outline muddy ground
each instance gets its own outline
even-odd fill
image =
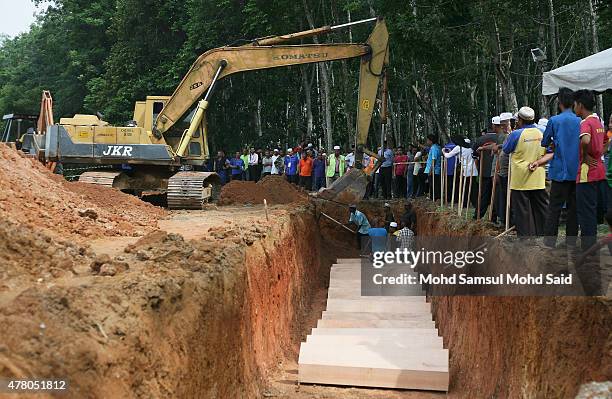
[[[447,396],[435,393],[296,385],[298,348],[324,310],[330,266],[337,257],[356,256],[355,240],[350,233],[316,216],[321,209],[341,221],[348,219],[347,209],[334,204],[310,202],[298,189],[291,204],[269,205],[267,218],[264,206],[245,204],[250,198],[202,211],[168,212],[112,190],[65,182],[29,160],[0,148],[0,256],[0,377],[67,377],[72,387],[65,397],[186,398],[430,398]],[[611,302],[604,298],[535,298],[433,297],[434,317],[451,354],[451,398],[573,397],[583,382],[611,380]],[[419,233],[435,232],[452,235],[496,234],[491,227],[440,216],[419,203]],[[382,201],[359,204],[370,218],[381,220]],[[392,203],[396,217],[401,214],[403,203]]]

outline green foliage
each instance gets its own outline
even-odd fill
[[[122,123],[131,118],[134,102],[148,95],[169,95],[197,57],[209,49],[225,45],[239,45],[255,38],[309,29],[302,1],[236,0],[56,0],[38,19],[29,32],[14,38],[0,37],[0,112],[37,113],[42,89],[51,90],[55,100],[56,117],[100,111],[112,123]],[[562,65],[593,53],[587,0],[554,0],[557,59],[552,59],[552,34],[548,1],[528,0],[479,0],[468,2],[461,0],[306,0],[316,26],[338,24],[370,17],[373,13],[386,16],[391,36],[391,61],[390,76],[391,120],[389,130],[396,140],[403,143],[420,141],[428,133],[473,135],[482,128],[491,115],[507,110],[513,102],[508,90],[499,91],[505,75],[514,91],[518,106],[528,104],[544,115],[548,111],[540,100],[540,70]],[[320,95],[320,84],[311,65],[236,75],[221,81],[208,114],[212,148],[232,150],[244,145],[276,146],[307,139],[315,142],[324,136],[324,115]],[[329,69],[333,134],[335,142],[348,144],[354,131],[348,124],[354,123],[358,88],[358,61],[333,62]],[[598,19],[599,49],[612,47],[612,6],[608,1],[593,0]],[[372,26],[357,26],[331,35],[323,40],[335,42],[364,41]],[[301,75],[314,78],[310,88],[313,123],[312,137],[306,138],[306,94]],[[537,47],[547,51],[548,61],[538,66],[531,60],[530,49]],[[380,131],[378,110],[374,118],[373,135]],[[261,137],[257,125],[258,103],[261,117]]]

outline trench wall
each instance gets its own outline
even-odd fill
[[[450,352],[450,397],[533,398],[574,398],[581,384],[612,379],[612,341],[609,336],[612,329],[612,302],[604,297],[530,297],[434,296],[430,298],[436,323]],[[448,235],[481,234],[483,229],[470,222],[463,228],[458,228],[443,217],[429,212],[426,207],[418,207],[419,234],[436,236]],[[493,272],[505,270],[508,263],[518,265],[540,255],[536,249],[530,253],[510,253],[502,246],[498,246],[496,254],[489,254],[488,258],[498,259],[499,263],[491,265]]]

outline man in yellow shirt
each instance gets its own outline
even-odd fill
[[[530,169],[531,165],[543,155],[545,150],[541,145],[543,134],[534,123],[535,113],[531,107],[522,107],[518,114],[518,129],[511,133],[503,146],[504,154],[511,154],[510,173],[511,205],[518,236],[541,236],[544,231],[544,224],[548,203],[548,196],[545,190],[545,170],[542,166]]]

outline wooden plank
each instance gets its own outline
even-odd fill
[[[328,299],[326,310],[344,312],[365,312],[388,313],[431,313],[431,305],[424,301],[420,302],[394,301],[379,301],[367,299],[361,300],[339,299]],[[413,298],[421,299],[418,296]]]
[[[363,258],[338,258],[336,261],[336,263],[340,264],[340,263],[344,264],[349,263],[360,263],[365,259]]]
[[[382,336],[399,334],[402,335],[406,334],[410,336],[415,335],[432,335],[438,337],[438,331],[434,328],[313,328],[310,335],[348,335],[352,336],[361,335],[375,335],[377,334]]]
[[[443,349],[404,347],[399,345],[375,346],[348,344],[344,345],[333,343],[329,346],[310,343],[303,343],[300,349],[298,372],[298,378],[301,383],[309,383],[396,388],[446,391],[448,387],[448,351]]]
[[[420,296],[425,297],[425,291],[418,285],[385,285],[363,284],[363,286],[360,278],[354,278],[332,279],[329,284],[329,289],[344,289],[361,290],[362,288],[371,295],[380,296]]]
[[[376,274],[380,274],[384,276],[397,276],[402,275],[412,276],[418,279],[418,273],[411,269],[407,267],[400,267],[402,268],[394,267],[396,268],[366,269],[366,271],[372,275]],[[336,275],[340,276],[349,275],[361,275],[362,271],[362,267],[358,266],[354,267],[332,267],[330,270],[330,276]]]
[[[345,344],[332,342],[329,347],[307,343],[302,343],[299,356],[299,363],[304,364],[337,365],[347,364],[352,366],[363,367],[430,371],[448,371],[448,350],[442,348],[438,349],[425,348],[421,349],[405,346],[404,343],[391,342],[378,346]],[[354,347],[354,353],[346,349]]]
[[[361,296],[360,294],[361,290],[351,292],[344,290],[330,289],[328,293],[328,300],[351,300],[356,301],[379,302],[417,303],[426,303],[426,298],[423,296],[412,295],[414,296],[405,295],[407,296]]]
[[[433,321],[417,320],[395,320],[381,319],[377,320],[373,319],[372,320],[360,319],[320,319],[317,323],[317,328],[435,328],[435,324]]]
[[[362,295],[362,286],[339,286],[335,285],[328,288],[328,298],[347,299],[368,299],[372,298],[377,299],[387,298],[387,300],[392,299],[398,299],[408,297],[419,297],[422,301],[426,300],[424,291],[422,289],[414,287],[399,287],[392,289],[394,287],[380,287],[380,289],[376,289],[368,287],[364,287],[367,293],[375,294],[380,296],[374,296]]]
[[[308,343],[319,346],[336,347],[344,345],[349,346],[355,346],[364,345],[370,347],[378,347],[383,348],[389,346],[394,348],[399,347],[406,349],[420,350],[429,349],[443,349],[443,339],[435,334],[419,334],[409,336],[405,334],[388,334],[379,336],[362,334],[356,335],[311,335],[307,336],[306,343]]]
[[[431,313],[419,312],[393,313],[358,312],[347,312],[325,311],[322,314],[322,319],[351,320],[402,320],[409,321],[413,320],[418,321],[433,321]]]
[[[301,384],[341,385],[355,387],[367,387],[401,389],[427,390],[434,391],[448,391],[449,379],[448,372],[436,372],[408,371],[393,369],[379,369],[363,368],[347,366],[329,366],[306,364],[298,364],[298,379]]]

